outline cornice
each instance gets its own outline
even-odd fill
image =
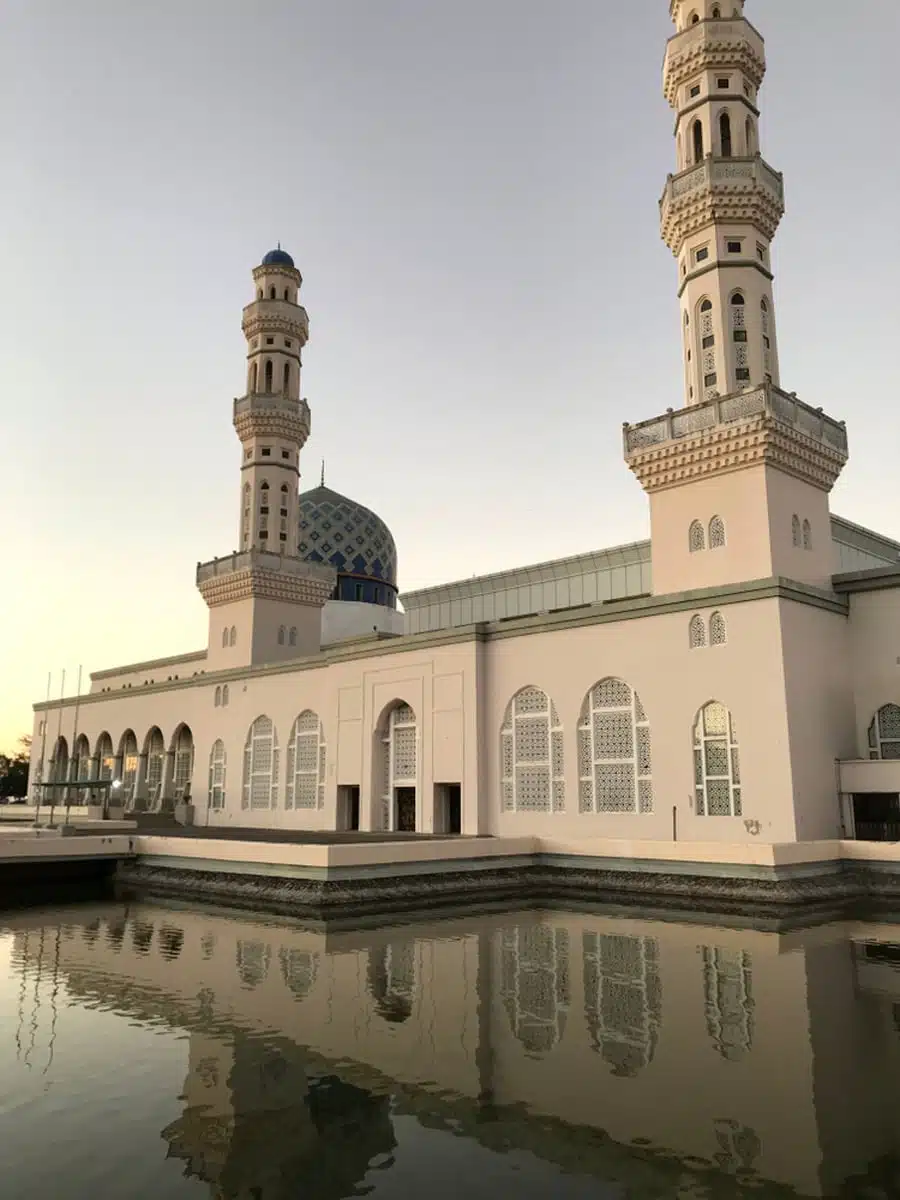
[[[756,178],[736,178],[728,182],[706,182],[678,195],[671,180],[661,202],[661,236],[676,256],[685,239],[709,226],[733,223],[751,223],[770,241],[774,238],[785,210],[783,199]]]
[[[290,267],[283,263],[272,263],[268,264],[260,264],[254,268],[252,274],[254,282],[261,278],[273,275],[281,275],[295,282],[299,285],[302,281],[302,277],[300,271],[295,267]]]
[[[846,461],[846,455],[831,447],[790,427],[765,413],[731,424],[720,424],[685,437],[634,450],[626,456],[626,461],[646,492],[652,493],[696,481],[754,467],[772,467],[826,492],[831,490]]]
[[[583,606],[552,613],[531,615],[437,631],[397,636],[375,636],[326,648],[315,655],[277,663],[215,671],[177,681],[152,684],[137,690],[125,689],[33,704],[34,711],[52,711],[73,706],[105,702],[226,682],[263,680],[271,676],[323,669],[335,663],[436,649],[448,646],[476,646],[494,641],[597,625],[613,624],[639,619],[736,604],[775,600],[802,604],[846,618],[849,612],[849,598],[782,577],[772,577],[741,583]]]
[[[309,332],[308,320],[294,319],[287,316],[271,314],[256,314],[248,316],[246,314],[242,322],[242,331],[249,342],[253,337],[269,334],[289,335],[295,338],[302,348],[307,344]],[[278,352],[278,346],[268,347],[262,346],[257,348],[260,353],[267,349],[271,352]]]
[[[211,576],[197,584],[202,596],[210,608],[254,598],[266,599],[294,604],[322,607],[332,594],[335,581],[312,576],[305,576],[257,567],[251,567],[240,570]]]
[[[725,272],[732,269],[739,268],[744,269],[751,268],[761,274],[770,282],[774,280],[774,274],[756,259],[735,257],[728,260],[715,259],[687,273],[682,279],[677,293],[679,300],[688,286],[691,282],[707,274],[714,272]],[[681,246],[675,251],[676,257],[680,254]]]
[[[311,425],[308,412],[304,415],[278,409],[248,410],[237,414],[233,417],[233,425],[241,442],[254,438],[269,437],[278,437],[296,442],[302,448],[309,436]]]

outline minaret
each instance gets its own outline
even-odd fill
[[[306,401],[300,399],[301,352],[308,339],[308,315],[297,299],[302,278],[290,255],[279,248],[267,254],[253,272],[255,298],[243,311],[242,328],[248,347],[247,395],[235,403],[234,426],[242,445],[239,546],[242,551],[252,549],[296,553],[298,538],[298,498],[299,456],[310,432],[310,413]]]
[[[764,40],[743,15],[744,0],[670,0],[670,11],[678,32],[668,42],[664,68],[664,93],[676,115],[675,130],[677,173],[668,177],[661,203],[661,234],[678,261],[686,405],[694,404],[768,381],[780,384],[771,269],[771,243],[784,212],[783,178],[760,157],[758,93],[766,71]]]
[[[300,394],[301,352],[308,339],[308,316],[297,300],[302,280],[291,256],[279,247],[267,254],[253,272],[255,298],[243,310],[242,327],[248,346],[247,392],[233,402],[233,424],[241,443],[238,549],[229,556],[197,565],[197,585],[210,609],[208,662],[211,670],[284,660],[316,652],[320,647],[322,607],[334,589],[336,576],[332,568],[303,561],[297,555],[299,527],[299,457],[310,431],[310,409]]]
[[[650,497],[653,591],[660,595],[786,579],[828,590],[835,567],[828,496],[848,457],[846,426],[780,389],[769,246],[783,212],[783,180],[759,156],[757,95],[765,70],[763,39],[744,17],[744,0],[669,0],[677,31],[668,43],[664,72],[665,92],[676,113],[677,174],[669,177],[661,203],[662,233],[679,261],[680,328],[683,336],[685,407],[624,427],[624,457]]]

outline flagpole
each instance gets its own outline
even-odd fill
[[[45,714],[41,724],[41,752],[37,783],[37,803],[35,813],[35,825],[37,825],[41,801],[43,778],[45,761],[46,731],[48,716],[48,709],[44,709]],[[52,672],[48,672],[48,677],[45,703],[49,706],[52,680]]]
[[[73,764],[77,783],[80,772],[80,761],[74,757],[78,736],[78,725],[83,666],[80,664],[78,670],[78,680],[74,714],[72,754],[69,759],[71,776]],[[71,789],[66,787],[65,794],[66,808],[65,825],[69,824],[69,813],[71,798]]]
[[[56,744],[53,761],[57,764],[56,769],[58,773],[58,761],[56,755],[58,756],[61,737],[61,733],[66,672],[63,667],[58,714],[58,727]],[[48,825],[52,826],[55,806],[55,801],[56,789],[54,786],[51,791],[51,800],[50,813]],[[55,779],[51,783],[55,784],[59,781]],[[67,756],[67,770],[68,768],[68,754]]]

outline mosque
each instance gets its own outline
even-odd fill
[[[834,838],[900,836],[900,658],[894,649],[900,613],[900,543],[831,514],[828,495],[849,457],[846,424],[781,388],[771,248],[784,208],[784,178],[761,157],[759,92],[766,69],[764,40],[744,14],[744,0],[670,0],[675,30],[666,47],[663,90],[675,114],[676,164],[660,198],[661,233],[677,261],[678,317],[683,347],[683,406],[623,426],[623,459],[649,496],[650,540],[410,593],[397,593],[401,560],[387,524],[362,504],[321,486],[299,492],[300,460],[310,432],[310,409],[301,391],[301,356],[310,332],[298,267],[285,249],[272,250],[253,268],[253,293],[242,314],[248,374],[232,415],[240,447],[236,551],[197,564],[196,583],[209,612],[208,644],[194,653],[97,671],[86,696],[35,706],[32,773],[36,793],[45,784],[107,782],[126,810],[182,813],[197,824],[237,828],[392,831],[709,843],[788,843]]]

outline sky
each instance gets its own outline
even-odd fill
[[[683,404],[675,262],[659,237],[657,201],[674,162],[673,117],[661,93],[661,61],[671,28],[667,0],[560,0],[552,5],[520,0],[162,0],[151,5],[95,0],[0,0],[3,187],[0,191],[0,414],[5,446],[0,501],[5,570],[0,591],[0,750],[32,727],[30,707],[67,670],[66,694],[92,670],[198,649],[206,643],[207,610],[193,583],[196,564],[235,548],[239,505],[239,445],[231,425],[231,401],[245,389],[241,309],[252,297],[251,269],[279,240],[301,268],[311,329],[301,388],[312,408],[312,434],[301,457],[302,487],[315,486],[324,457],[329,485],[374,509],[395,533],[402,591],[637,540],[649,534],[647,499],[622,460],[621,426]],[[900,398],[893,358],[898,326],[896,212],[900,163],[894,140],[900,109],[895,56],[900,27],[897,0],[860,0],[853,9],[816,0],[747,0],[746,14],[767,39],[769,74],[761,94],[763,156],[785,175],[788,211],[773,248],[782,385],[848,424],[852,458],[832,496],[837,513],[900,539],[897,470]]]

